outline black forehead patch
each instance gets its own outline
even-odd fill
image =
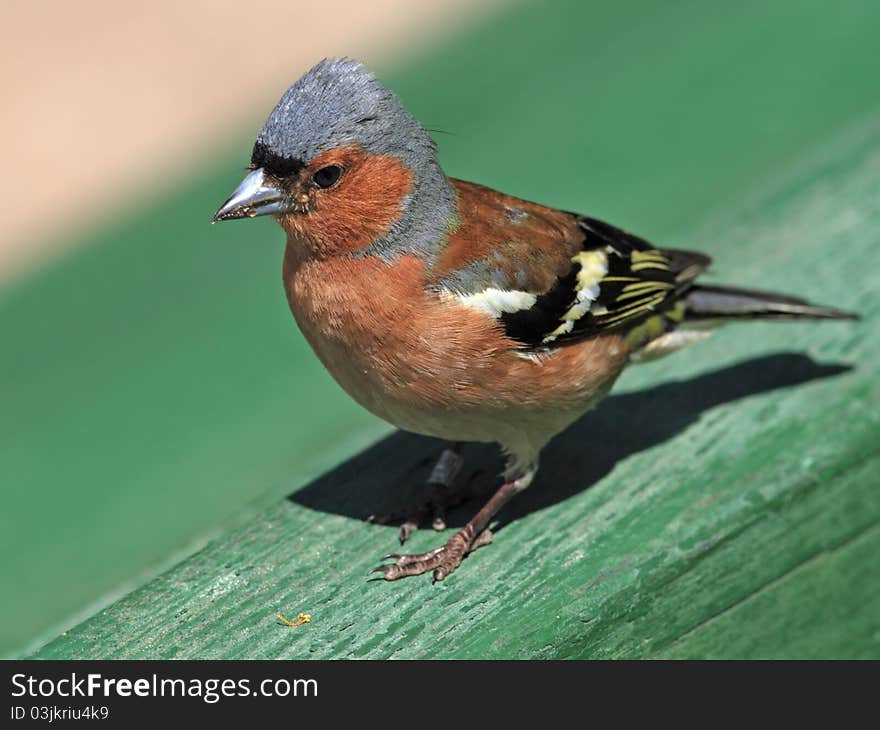
[[[306,166],[301,159],[287,157],[277,154],[262,142],[257,141],[254,146],[251,159],[251,165],[256,168],[262,168],[270,174],[276,177],[289,177],[294,175]]]

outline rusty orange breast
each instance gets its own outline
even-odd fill
[[[403,256],[391,264],[374,258],[302,260],[290,244],[285,259],[284,282],[290,306],[301,330],[329,372],[349,394],[370,411],[400,427],[447,438],[478,439],[474,434],[489,433],[483,440],[495,440],[490,430],[504,419],[523,420],[535,412],[557,411],[560,428],[570,422],[587,403],[603,396],[626,362],[628,351],[619,335],[594,339],[535,356],[524,356],[492,317],[443,299],[424,288],[425,264],[415,256]],[[448,419],[450,433],[445,433],[444,419]]]

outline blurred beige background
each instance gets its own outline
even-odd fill
[[[345,55],[386,66],[423,42],[434,40],[506,0],[442,0],[429,3],[383,0],[314,3],[295,0],[249,0],[245,14],[240,1],[228,0],[185,2],[157,0],[141,5],[84,0],[73,2],[3,2],[4,21],[0,30],[0,82],[6,94],[0,126],[5,173],[0,180],[0,282],[20,274],[59,251],[80,228],[95,225],[109,212],[149,195],[163,175],[186,170],[225,135],[261,118],[287,85],[321,57]]]

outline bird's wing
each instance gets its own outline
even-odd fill
[[[560,346],[605,333],[643,329],[641,340],[645,341],[665,330],[663,319],[674,323],[683,313],[680,296],[711,261],[700,253],[655,248],[650,243],[598,220],[537,205],[470,183],[454,181],[459,201],[459,220],[432,267],[429,287],[465,306],[480,309],[499,320],[506,334],[525,350]]]

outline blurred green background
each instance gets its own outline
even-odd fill
[[[165,179],[126,217],[95,226],[62,255],[31,274],[11,279],[0,293],[0,497],[0,586],[0,654],[16,654],[40,642],[189,552],[211,535],[289,493],[390,430],[349,401],[312,356],[290,317],[279,280],[283,237],[270,220],[211,226],[207,220],[240,179],[256,130],[275,99],[248,112],[253,121]],[[877,45],[880,4],[866,0],[830,4],[817,1],[741,2],[557,1],[502,4],[417,53],[372,64],[425,126],[443,131],[436,135],[446,172],[554,206],[584,211],[670,245],[684,229],[747,196],[839,129],[880,110]],[[290,70],[289,83],[307,68]]]

